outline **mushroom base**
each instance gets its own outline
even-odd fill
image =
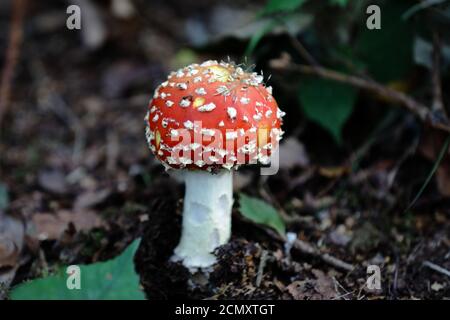
[[[231,211],[233,203],[232,184],[232,171],[223,170],[215,174],[205,171],[186,171],[181,174],[186,186],[184,201],[183,212],[182,233],[180,242],[174,252],[173,260],[178,261],[182,260],[184,266],[190,269],[195,268],[203,268],[208,267],[214,264],[216,260],[213,251],[218,247],[228,242],[231,232]]]

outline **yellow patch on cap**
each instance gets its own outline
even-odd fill
[[[258,145],[259,147],[263,146],[267,144],[269,139],[269,129],[265,127],[259,127],[258,130]]]
[[[156,149],[158,150],[160,146],[161,138],[160,132],[157,130],[156,129],[155,136],[155,141]]]
[[[205,103],[205,98],[201,97],[196,97],[193,103],[193,107],[196,108],[200,107],[201,106]]]
[[[230,77],[230,73],[228,69],[224,67],[220,66],[212,66],[208,68],[213,74],[213,77],[216,81],[225,82],[229,81]]]

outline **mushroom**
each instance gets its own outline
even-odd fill
[[[277,147],[283,133],[281,129],[283,113],[272,96],[271,87],[266,87],[263,83],[263,76],[253,72],[247,72],[233,63],[207,61],[201,64],[192,64],[170,74],[167,80],[156,89],[145,119],[147,140],[151,150],[167,169],[173,169],[184,180],[186,187],[183,206],[182,234],[180,242],[174,251],[173,261],[181,261],[187,267],[191,269],[210,267],[216,261],[213,250],[229,241],[231,230],[231,214],[233,202],[232,183],[232,169],[236,169],[241,165],[259,163],[268,164],[273,150]]]

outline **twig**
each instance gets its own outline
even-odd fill
[[[449,277],[450,277],[450,271],[433,263],[429,261],[425,261],[424,263],[423,261],[423,266],[425,266],[435,271],[445,275]]]
[[[450,143],[450,136],[449,134],[443,145],[430,172],[427,177],[420,189],[414,198],[408,206],[404,211],[404,213],[405,213],[411,209],[415,204],[422,194],[425,189],[428,185],[431,180],[431,179],[438,168],[442,160],[445,156],[449,147]]]
[[[271,60],[271,67],[274,69],[298,72],[303,74],[314,75],[318,76],[322,78],[348,84],[357,88],[367,90],[385,98],[389,99],[396,102],[419,118],[422,121],[428,123],[431,127],[448,132],[450,132],[450,125],[449,120],[435,117],[427,106],[417,101],[410,96],[385,86],[371,79],[367,79],[352,75],[349,75],[339,72],[321,67],[295,64],[288,61],[286,64],[286,57],[279,60]]]
[[[439,35],[436,30],[433,34],[433,55],[432,76],[433,98],[432,110],[438,112],[447,119],[447,114],[444,105],[442,95],[442,89],[440,76],[441,60],[441,41]]]
[[[267,250],[263,250],[261,254],[260,262],[258,268],[256,280],[256,287],[260,287],[264,271],[265,266],[267,261],[268,255],[268,254]]]
[[[23,38],[23,22],[26,10],[26,4],[27,0],[16,0],[12,2],[12,13],[8,47],[6,53],[4,66],[1,78],[0,91],[0,128],[1,126],[2,120],[7,111],[8,106],[10,99],[11,89],[11,85],[14,74],[14,71],[20,56],[20,49]]]
[[[294,242],[293,247],[303,253],[314,256],[320,258],[324,262],[337,268],[350,272],[356,268],[353,265],[343,261],[329,254],[320,252],[320,250],[315,247],[311,244],[297,238]],[[264,229],[270,236],[280,241],[286,242],[286,237],[279,234],[269,229]]]
[[[291,43],[292,45],[297,52],[301,55],[303,59],[305,59],[308,63],[309,64],[313,66],[317,67],[321,66],[319,64],[314,58],[306,49],[303,45],[296,37],[292,36],[290,37]]]

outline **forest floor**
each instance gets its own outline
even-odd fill
[[[276,176],[261,177],[257,168],[246,168],[235,173],[232,241],[217,250],[218,261],[207,279],[203,274],[193,275],[179,265],[168,261],[179,239],[184,187],[168,175],[148,150],[144,134],[144,115],[153,90],[171,70],[194,58],[200,60],[240,57],[246,41],[225,37],[197,46],[200,39],[187,37],[184,30],[189,26],[208,39],[215,32],[210,17],[219,17],[233,9],[225,6],[212,6],[216,1],[183,2],[178,14],[170,9],[173,1],[145,5],[131,21],[116,17],[105,8],[104,19],[108,29],[100,48],[89,47],[78,33],[60,27],[66,16],[64,5],[37,3],[30,5],[25,36],[15,74],[10,108],[1,125],[0,154],[0,182],[8,188],[9,204],[2,219],[16,240],[18,254],[9,256],[8,268],[0,268],[0,278],[10,278],[12,286],[43,275],[60,265],[90,263],[109,259],[119,254],[134,238],[142,237],[142,242],[135,258],[136,268],[148,298],[257,299],[435,299],[450,298],[450,277],[433,266],[450,270],[450,199],[440,195],[434,179],[411,210],[405,210],[423,183],[433,164],[427,156],[442,144],[442,138],[430,132],[428,149],[416,149],[417,142],[410,137],[415,125],[410,118],[396,118],[397,124],[375,136],[373,142],[366,144],[372,127],[363,124],[390,108],[381,102],[371,113],[357,108],[344,132],[344,145],[340,147],[321,129],[304,121],[297,103],[291,103],[288,81],[274,72],[271,82],[275,96],[285,103],[279,106],[287,113],[285,126],[286,134],[281,151],[281,168]],[[290,249],[271,229],[248,221],[239,213],[239,192],[269,201],[283,215],[288,231],[297,234],[299,242]],[[381,290],[369,290],[366,286],[368,265],[381,267]],[[275,49],[271,56],[259,59],[258,66],[267,68],[270,59],[279,57]],[[7,39],[8,17],[2,16],[1,40]],[[362,149],[357,169],[350,161]],[[361,96],[359,104],[374,104]],[[193,51],[182,49],[194,45],[199,49]],[[274,37],[274,46],[281,40]]]

